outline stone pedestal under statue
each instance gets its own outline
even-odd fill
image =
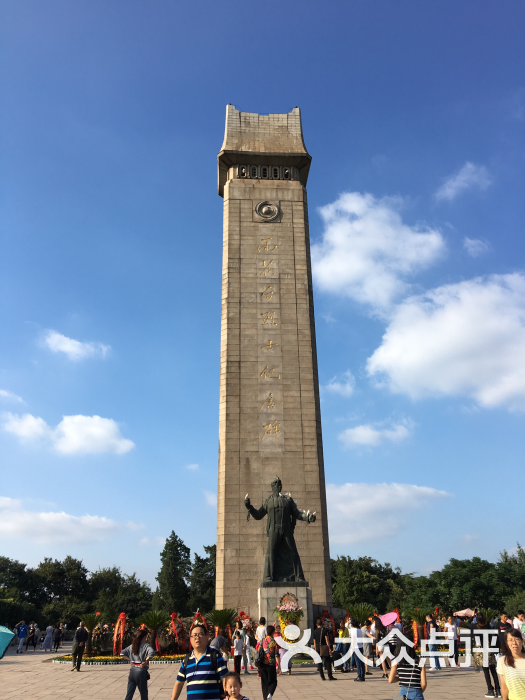
[[[258,589],[259,617],[265,617],[268,624],[272,624],[278,619],[277,615],[274,611],[283,595],[287,593],[292,593],[297,599],[305,614],[298,625],[301,630],[310,629],[314,626],[312,596],[312,591],[305,581],[305,585],[299,586],[293,583],[289,584],[277,582],[272,585],[268,584]]]

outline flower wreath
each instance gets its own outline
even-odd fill
[[[244,630],[249,636],[253,636],[255,632],[257,625],[255,621],[251,617],[241,610],[237,615],[234,622],[241,622]]]
[[[299,603],[298,599],[294,594],[287,592],[280,598],[279,603],[273,612],[277,615],[281,628],[281,634],[286,642],[287,641],[283,632],[285,627],[290,624],[297,625],[304,616],[304,612]]]

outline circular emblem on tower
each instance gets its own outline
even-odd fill
[[[280,209],[278,205],[273,203],[269,201],[264,201],[258,203],[255,208],[255,211],[258,217],[265,222],[270,222],[274,221],[279,218],[280,213]]]

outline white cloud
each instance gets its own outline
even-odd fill
[[[407,484],[386,484],[348,483],[343,485],[327,484],[327,499],[331,543],[347,545],[373,540],[380,540],[397,535],[399,531],[409,524],[413,512],[425,509],[425,511],[435,503],[452,495],[430,487]]]
[[[204,490],[203,493],[204,493],[205,501],[208,505],[216,507],[217,505],[217,494],[213,492],[207,491],[209,490]]]
[[[73,544],[98,543],[106,540],[125,528],[124,524],[105,517],[89,515],[77,516],[71,515],[64,512],[43,512],[28,510],[24,508],[20,500],[0,496],[0,539],[25,539],[42,543]]]
[[[463,246],[471,257],[478,257],[483,254],[490,250],[490,246],[485,242],[479,239],[473,239],[465,237],[463,241]]]
[[[120,454],[128,452],[136,446],[132,441],[123,437],[117,423],[113,420],[96,416],[65,416],[54,430],[41,418],[26,414],[22,416],[6,413],[4,417],[4,430],[13,434],[24,441],[32,441],[40,439],[46,439],[55,451],[64,454],[95,453],[110,452]]]
[[[339,377],[333,377],[323,388],[330,392],[339,394],[345,397],[349,397],[353,394],[355,387],[355,378],[351,371],[346,371]]]
[[[376,199],[372,195],[353,192],[342,194],[335,202],[319,209],[325,226],[321,243],[312,246],[312,262],[316,283],[321,290],[345,296],[369,306],[378,313],[384,313],[397,298],[409,289],[405,277],[426,268],[445,253],[445,242],[440,232],[423,225],[404,225],[398,210],[402,207],[402,199],[398,197]]]
[[[68,337],[54,330],[47,330],[44,335],[42,343],[53,352],[66,354],[68,358],[75,361],[91,357],[105,357],[111,349],[110,345],[105,345],[99,342],[82,342]]]
[[[17,395],[10,391],[2,389],[0,389],[0,399],[3,400],[15,402],[20,403],[25,403],[23,399]]]
[[[435,198],[439,201],[445,200],[450,201],[454,200],[458,195],[466,190],[474,188],[484,191],[489,187],[492,181],[486,166],[479,166],[467,161],[460,170],[448,177],[435,194]]]
[[[93,453],[110,452],[121,454],[128,452],[136,446],[132,441],[124,438],[120,432],[118,425],[114,420],[95,416],[75,415],[77,416],[65,416],[54,431],[54,446],[57,451],[65,454],[82,453]]]
[[[31,414],[25,414],[21,416],[9,413],[4,413],[4,430],[15,435],[22,440],[35,440],[50,436],[51,430],[45,421],[41,418],[32,416]]]
[[[399,442],[409,437],[412,433],[414,426],[413,420],[405,419],[387,428],[377,428],[370,424],[366,424],[347,429],[340,434],[338,438],[346,447],[365,446],[376,446],[384,442]]]
[[[480,406],[489,407],[504,406],[514,409],[525,409],[525,275],[516,273],[474,279],[437,288],[422,295],[407,299],[396,308],[380,346],[367,361],[367,370],[370,376],[380,378],[394,393],[404,393],[415,399],[426,396],[461,395],[474,399]]]
[[[197,464],[188,464],[187,466],[186,464],[186,469],[193,471],[199,470],[199,465]]]

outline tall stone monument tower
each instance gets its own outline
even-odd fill
[[[314,603],[331,605],[330,563],[309,240],[306,185],[311,159],[304,145],[299,107],[286,114],[262,115],[240,111],[228,104],[224,142],[218,157],[219,193],[224,199],[224,226],[219,451],[216,608],[242,608],[253,616],[259,615],[258,590],[261,585],[267,546],[266,521],[248,520],[243,503],[246,493],[257,507],[271,494],[270,483],[279,475],[284,492],[289,492],[300,509],[316,511],[316,523],[297,522],[295,540]]]

